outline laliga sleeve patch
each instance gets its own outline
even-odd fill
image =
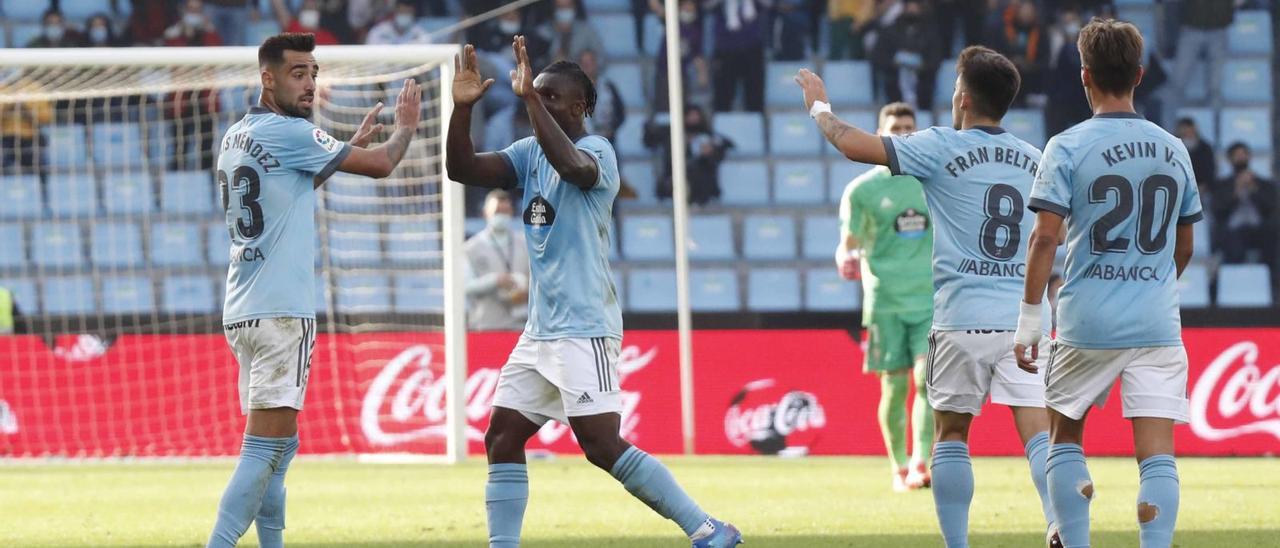
[[[340,145],[336,139],[320,128],[315,128],[312,133],[314,141],[328,152],[332,153],[336,151]]]

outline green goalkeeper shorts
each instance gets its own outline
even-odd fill
[[[890,372],[912,367],[915,356],[924,356],[928,349],[928,337],[932,321],[932,310],[905,312],[876,312],[866,327],[866,336],[864,372]]]

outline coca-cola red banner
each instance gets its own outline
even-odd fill
[[[0,456],[214,456],[237,454],[242,426],[236,391],[237,367],[221,335],[124,336],[112,341],[81,335],[61,337],[51,347],[35,336],[0,337]],[[704,454],[882,454],[883,448],[875,417],[879,387],[876,378],[861,373],[861,348],[847,333],[835,330],[696,331],[694,335],[694,396],[696,452]],[[374,333],[318,337],[302,426],[304,453],[443,452],[445,405],[442,338],[437,333]],[[1280,328],[1252,329],[1188,329],[1183,332],[1190,360],[1191,424],[1176,427],[1177,451],[1190,455],[1262,455],[1280,452]],[[624,398],[623,435],[652,453],[676,453],[682,450],[677,335],[670,331],[630,331],[625,338],[619,367]],[[466,383],[466,419],[471,452],[479,454],[498,372],[519,334],[485,333],[468,336],[470,369]],[[1122,419],[1117,389],[1105,407],[1091,414],[1085,449],[1092,455],[1120,455],[1132,452],[1130,425]],[[972,450],[979,455],[1021,455],[1008,410],[989,405],[972,429]],[[567,427],[550,422],[530,443],[531,451],[578,452]]]

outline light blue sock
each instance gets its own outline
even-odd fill
[[[944,441],[935,444],[932,468],[932,488],[936,511],[946,548],[968,548],[968,516],[974,490],[974,479],[972,465],[966,442],[957,441]]]
[[[1142,548],[1166,548],[1171,546],[1179,505],[1179,481],[1175,458],[1171,455],[1154,455],[1140,462],[1140,488],[1138,497],[1139,509],[1140,542]],[[1142,507],[1143,503],[1155,508]],[[1154,517],[1150,516],[1150,511],[1154,509]],[[1148,521],[1143,521],[1143,517],[1150,517]]]
[[[283,531],[285,527],[285,510],[286,492],[284,484],[284,479],[289,466],[299,447],[299,441],[296,434],[289,441],[277,467],[271,476],[260,507],[254,521],[257,532],[260,548],[283,548]]]
[[[1093,486],[1081,446],[1077,444],[1051,444],[1047,464],[1048,488],[1059,530],[1060,538],[1066,548],[1089,547],[1089,507],[1094,493]]]
[[[237,466],[219,504],[218,516],[208,544],[210,548],[234,547],[258,513],[272,475],[281,461],[291,441],[296,441],[296,437],[282,438],[259,437],[246,434]]]
[[[633,446],[627,449],[615,463],[610,472],[631,494],[645,503],[663,517],[672,520],[679,525],[686,535],[691,535],[701,527],[709,518],[677,483],[667,468],[654,458]]]
[[[1047,472],[1047,458],[1049,447],[1049,437],[1048,432],[1041,432],[1030,438],[1025,447],[1025,452],[1029,462],[1032,480],[1036,488],[1042,504],[1042,510],[1047,524],[1055,524],[1055,517],[1053,513],[1052,503],[1048,493]]]
[[[502,463],[489,465],[488,481],[485,488],[485,500],[489,533],[489,548],[518,548],[522,524],[529,494],[527,464]]]

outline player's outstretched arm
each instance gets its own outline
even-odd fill
[[[888,165],[889,161],[884,143],[880,137],[862,130],[842,121],[830,111],[829,102],[824,83],[818,75],[806,69],[801,69],[795,79],[802,89],[806,107],[814,117],[825,138],[842,154],[847,158],[854,161],[879,165]],[[820,112],[815,114],[813,106],[817,101],[827,106]]]
[[[1194,249],[1194,233],[1192,224],[1178,224],[1176,227],[1175,237],[1174,258],[1177,274],[1179,278],[1189,263],[1193,255]]]
[[[567,181],[584,190],[592,188],[599,178],[599,168],[593,156],[577,147],[546,109],[538,92],[533,85],[534,76],[527,53],[524,36],[516,36],[513,42],[513,48],[517,61],[517,68],[511,72],[512,86],[516,95],[524,100],[535,136],[548,161],[563,180]]]
[[[478,61],[474,46],[467,44],[454,60],[455,72],[451,93],[454,105],[449,123],[446,147],[446,169],[450,178],[466,185],[494,188],[506,188],[514,184],[516,175],[501,154],[490,152],[476,154],[471,138],[472,108],[483,96],[486,90],[494,83],[493,79],[482,80],[478,67]]]
[[[1041,304],[1051,274],[1057,246],[1061,243],[1064,218],[1056,213],[1042,210],[1038,212],[1034,228],[1029,238],[1024,293],[1018,328],[1015,334],[1015,355],[1019,367],[1030,372],[1038,371],[1034,362],[1038,357],[1038,346],[1041,336],[1041,312],[1043,308]],[[1030,356],[1026,356],[1029,348]]]
[[[396,129],[387,141],[373,148],[352,147],[351,151],[339,166],[340,171],[380,178],[390,175],[405,154],[417,129],[421,108],[421,86],[413,79],[406,79],[396,102],[395,113],[395,121]],[[371,123],[379,107],[375,108],[366,118],[366,123]],[[353,142],[360,138],[372,139],[372,135],[360,135],[358,130]]]

